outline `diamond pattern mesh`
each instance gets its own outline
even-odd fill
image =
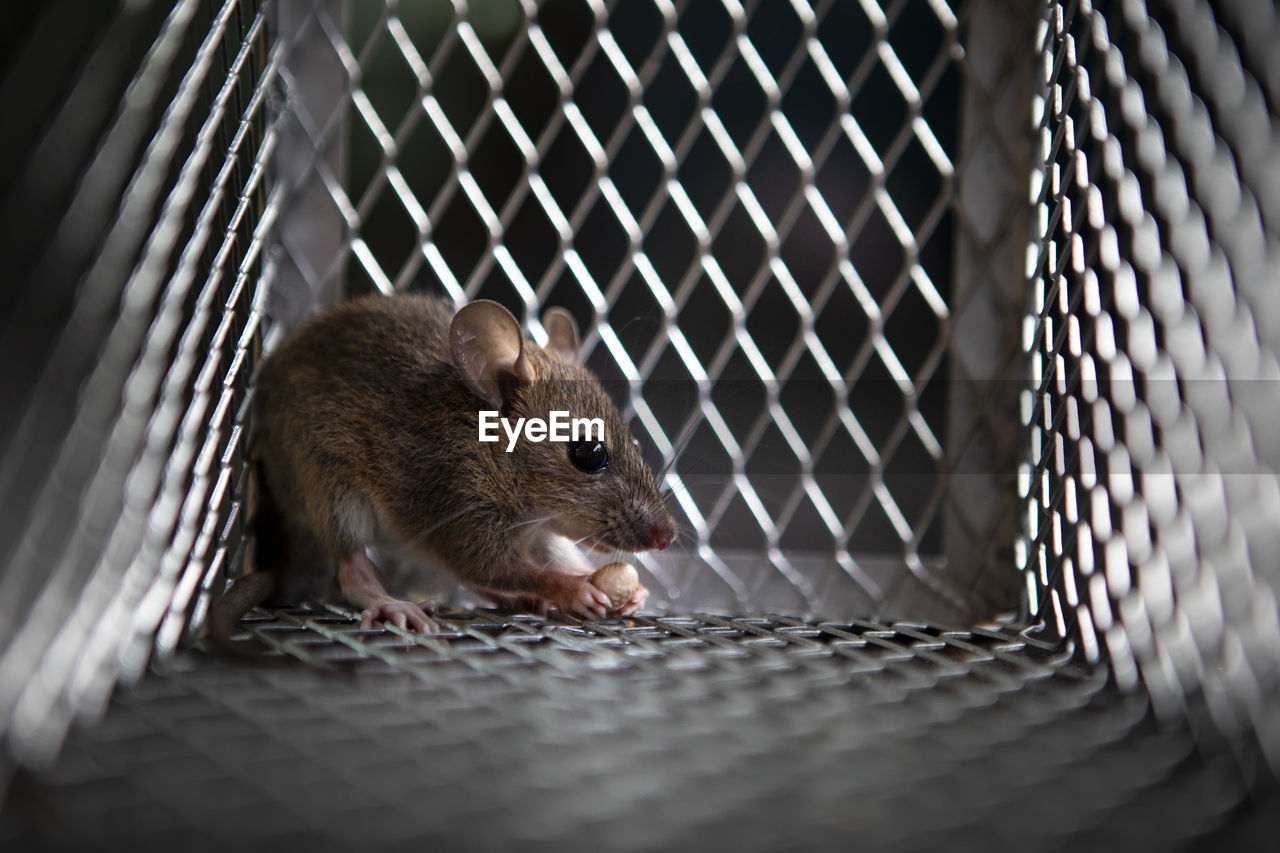
[[[577,314],[590,364],[623,398],[687,532],[680,554],[641,557],[658,604],[739,609],[776,606],[800,613],[902,615],[963,624],[1015,604],[1008,565],[1013,525],[1012,478],[1014,399],[994,409],[990,382],[1016,353],[1016,267],[992,270],[992,258],[1016,249],[1023,205],[1012,185],[958,207],[954,161],[960,146],[960,88],[968,84],[977,129],[1005,93],[1030,95],[990,68],[967,79],[962,20],[943,2],[680,4],[626,1],[617,3],[359,4],[300,10],[292,39],[349,82],[339,96],[295,99],[300,184],[308,187],[303,222],[332,222],[335,241],[319,246],[310,228],[281,232],[287,260],[277,289],[298,314],[312,293],[322,303],[349,281],[347,291],[426,289],[464,300],[492,297],[527,319],[536,338],[541,308],[561,304]],[[1023,159],[990,139],[1025,132],[1007,122],[990,131],[967,130],[976,190],[986,172]],[[952,358],[955,328],[992,342]],[[1025,68],[1031,49],[1030,19],[1024,14],[1022,53],[1001,60]],[[957,265],[966,270],[957,311],[951,287]],[[952,492],[948,474],[963,469],[964,493]]]
[[[571,624],[478,611],[446,612],[442,634],[407,642],[387,631],[361,631],[350,613],[336,610],[264,613],[246,624],[300,665],[270,666],[186,654],[118,698],[100,728],[73,739],[54,773],[17,779],[0,831],[31,849],[106,849],[126,844],[137,850],[424,845],[476,851],[580,847],[619,852],[677,846],[746,851],[858,846],[889,850],[979,850],[1021,842],[1040,847],[1173,847],[1214,827],[1243,791],[1230,766],[1201,760],[1184,730],[1156,726],[1143,695],[1120,695],[1103,670],[1070,665],[1061,651],[1002,628],[955,632],[857,622],[807,623],[791,618],[662,617],[622,623]]]
[[[231,2],[206,8],[188,1],[163,10],[142,4],[85,24],[104,27],[99,50],[56,119],[83,133],[81,160],[69,163],[71,133],[58,144],[33,142],[29,171],[80,169],[69,198],[53,200],[30,188],[30,217],[49,215],[56,225],[32,240],[28,287],[17,289],[7,326],[46,321],[38,344],[19,354],[32,376],[0,457],[0,488],[6,496],[0,548],[6,569],[0,580],[0,729],[23,760],[48,760],[76,715],[100,712],[118,678],[139,678],[154,648],[171,654],[198,605],[227,564],[240,561],[240,499],[245,476],[242,418],[252,371],[261,347],[261,281],[273,273],[263,251],[280,207],[280,193],[265,178],[278,138],[266,104],[283,54],[267,37],[266,13]],[[124,106],[100,128],[79,127],[76,111],[108,85],[95,63],[109,66]],[[38,16],[48,24],[62,13],[49,9]],[[6,346],[21,346],[22,337],[6,335]]]
[[[55,8],[14,13],[30,44],[89,57],[67,79],[8,66],[0,87],[49,95],[3,144],[26,174],[4,172],[3,272],[28,286],[1,293],[3,393],[19,416],[0,425],[0,730],[26,770],[1,766],[0,846],[31,850],[434,843],[461,849],[599,847],[990,849],[994,846],[1264,849],[1278,830],[1277,582],[1276,303],[1277,13],[1267,2],[1049,3],[1039,27],[1021,2],[500,3],[142,2],[63,20]],[[506,302],[539,337],[541,308],[562,303],[589,332],[590,364],[618,390],[689,531],[683,554],[644,561],[661,608],[634,621],[580,622],[474,609],[447,609],[438,635],[361,630],[356,615],[336,605],[254,612],[241,626],[274,650],[248,663],[176,647],[228,571],[243,565],[249,375],[273,336],[319,305],[365,290],[423,289]],[[983,621],[1022,597],[1020,620]]]
[[[1276,15],[1257,4],[1158,3],[1159,23],[1135,5],[1104,12],[1082,4],[1053,9],[1045,34],[1040,134],[1045,160],[1034,187],[1043,240],[1031,259],[1034,276],[1025,338],[1035,391],[1024,395],[1021,413],[1028,430],[1029,461],[1020,477],[1028,536],[1018,547],[1031,601],[1057,633],[1078,643],[1085,659],[1108,661],[1120,685],[1146,688],[1160,713],[1176,719],[1194,704],[1207,703],[1217,728],[1243,743],[1261,743],[1274,767],[1280,755],[1280,625],[1277,620],[1280,443],[1275,430],[1280,264],[1277,252],[1277,78],[1271,53],[1258,47],[1263,32],[1275,33]],[[1246,763],[1256,759],[1252,746],[1243,746]]]

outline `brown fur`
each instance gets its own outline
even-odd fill
[[[505,402],[503,417],[547,417],[552,409],[604,420],[612,465],[601,474],[587,474],[572,466],[563,443],[518,441],[510,454],[504,432],[499,443],[478,442],[478,410],[492,408],[469,389],[449,355],[449,328],[453,312],[444,302],[426,296],[378,296],[353,300],[312,319],[291,333],[261,370],[255,394],[255,448],[289,542],[288,553],[307,553],[317,543],[334,559],[369,545],[370,524],[401,547],[438,558],[463,582],[476,588],[520,594],[529,591],[529,560],[520,543],[532,520],[553,516],[552,525],[570,538],[593,537],[596,545],[628,552],[647,549],[654,528],[675,534],[674,524],[620,414],[593,375],[574,360],[548,353],[527,340],[523,345],[534,380],[520,385]]]

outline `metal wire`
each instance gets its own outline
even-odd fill
[[[541,338],[540,311],[558,303],[577,314],[592,368],[620,391],[691,539],[681,552],[640,558],[657,606],[778,607],[801,613],[904,616],[961,625],[1017,605],[1009,563],[1014,526],[1015,405],[1008,365],[1017,354],[1018,266],[1026,204],[1016,182],[989,179],[1027,168],[1026,125],[1002,107],[1029,99],[1033,17],[1007,3],[972,3],[961,18],[943,2],[697,4],[523,3],[421,8],[399,4],[285,4],[292,27],[283,37],[307,52],[306,69],[342,77],[342,89],[319,92],[317,84],[292,104],[301,133],[287,153],[306,204],[283,218],[280,298],[285,319],[331,299],[344,276],[353,291],[419,289],[504,302]],[[969,158],[968,196],[956,196],[956,153]],[[971,30],[984,55],[973,70],[961,42]]]
[[[1018,551],[1031,599],[1061,635],[1078,643],[1086,660],[1107,660],[1121,686],[1144,688],[1163,717],[1180,718],[1205,703],[1217,728],[1230,737],[1246,767],[1257,761],[1259,744],[1273,767],[1280,766],[1280,627],[1275,600],[1280,574],[1274,557],[1280,523],[1277,365],[1277,226],[1280,201],[1273,167],[1280,156],[1273,63],[1236,47],[1256,44],[1255,25],[1274,33],[1275,10],[1252,17],[1261,4],[1129,3],[1112,11],[1081,3],[1052,6],[1044,32],[1041,144],[1045,159],[1034,188],[1042,239],[1032,260],[1034,276],[1025,340],[1035,392],[1023,396],[1030,458],[1020,477],[1028,532]]]
[[[52,756],[73,717],[100,712],[117,678],[141,675],[154,643],[172,651],[196,590],[237,548],[234,535],[213,543],[239,513],[230,487],[242,472],[240,414],[259,342],[261,313],[254,301],[265,241],[279,206],[279,194],[268,194],[263,178],[276,141],[266,117],[265,98],[278,69],[279,51],[268,51],[264,15],[230,1],[204,16],[194,3],[177,3],[123,95],[124,107],[90,154],[79,201],[93,209],[109,203],[95,196],[135,156],[133,176],[115,200],[120,209],[76,284],[79,297],[51,334],[56,341],[0,468],[5,495],[27,495],[4,542],[8,568],[0,580],[0,727],[22,759],[38,763]],[[77,207],[74,202],[48,251],[54,264],[63,239],[74,239]],[[140,152],[139,112],[157,112],[155,131]],[[49,468],[34,479],[29,460],[47,451]],[[154,15],[154,9],[139,8],[121,14]],[[173,65],[187,51],[189,65]]]
[[[559,849],[643,850],[684,845],[744,851],[859,846],[880,850],[983,849],[1019,842],[1038,847],[1116,846],[1137,841],[1164,850],[1213,826],[1242,793],[1229,769],[1200,761],[1186,732],[1154,727],[1144,697],[1119,695],[1101,670],[1071,666],[1062,650],[1001,628],[947,632],[921,626],[806,622],[789,617],[682,616],[581,624],[479,611],[445,612],[443,634],[429,636],[360,630],[355,614],[331,608],[257,613],[245,626],[300,666],[265,666],[187,655],[118,697],[101,727],[72,739],[54,774],[17,780],[1,831],[30,845],[85,849],[125,844],[135,849],[317,846],[322,849],[385,844],[447,844],[452,850]]]
[[[118,113],[77,131],[78,177],[42,203],[54,226],[3,262],[54,283],[4,300],[50,322],[47,348],[5,326],[4,357],[37,353],[1,436],[0,729],[23,764],[0,810],[0,844],[29,850],[432,843],[477,850],[584,845],[615,851],[682,844],[755,850],[811,848],[1171,847],[1201,836],[1208,850],[1256,812],[1274,826],[1280,624],[1276,607],[1280,441],[1275,438],[1277,358],[1277,13],[1264,2],[1047,3],[1037,42],[1025,3],[983,2],[414,4],[133,3],[102,14],[102,47],[85,69],[116,68]],[[439,635],[360,630],[354,614],[335,606],[255,612],[242,626],[275,651],[247,664],[176,647],[244,554],[248,383],[271,316],[281,329],[347,291],[422,289],[507,302],[539,338],[541,308],[563,303],[587,330],[591,367],[619,387],[695,541],[683,557],[644,558],[658,613],[625,622],[577,623],[479,610],[447,610]],[[88,69],[49,121],[62,122],[110,83]],[[62,150],[31,133],[28,153],[36,176]],[[982,621],[1014,603],[1015,564],[1025,582],[1021,620]],[[6,224],[38,195],[33,176],[4,205]],[[72,719],[103,720],[77,731],[53,762]]]

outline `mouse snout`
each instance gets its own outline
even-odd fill
[[[650,519],[647,529],[647,545],[650,550],[665,550],[672,542],[676,535],[675,522],[668,516]]]

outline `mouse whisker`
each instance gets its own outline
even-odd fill
[[[469,505],[464,508],[456,512],[450,514],[438,520],[428,528],[419,535],[425,537],[436,531],[446,524],[473,513],[476,507]]]
[[[682,478],[679,482],[679,486],[668,486],[660,492],[660,496],[665,500],[667,497],[675,495],[678,489],[681,494],[692,497],[693,493],[691,488]]]
[[[559,513],[550,515],[526,520],[509,525],[503,529],[503,533],[520,527],[537,524],[545,523],[559,517]]]
[[[671,450],[657,474],[657,481],[663,480],[680,458],[694,435],[703,418],[699,418],[686,427],[673,445]]]

